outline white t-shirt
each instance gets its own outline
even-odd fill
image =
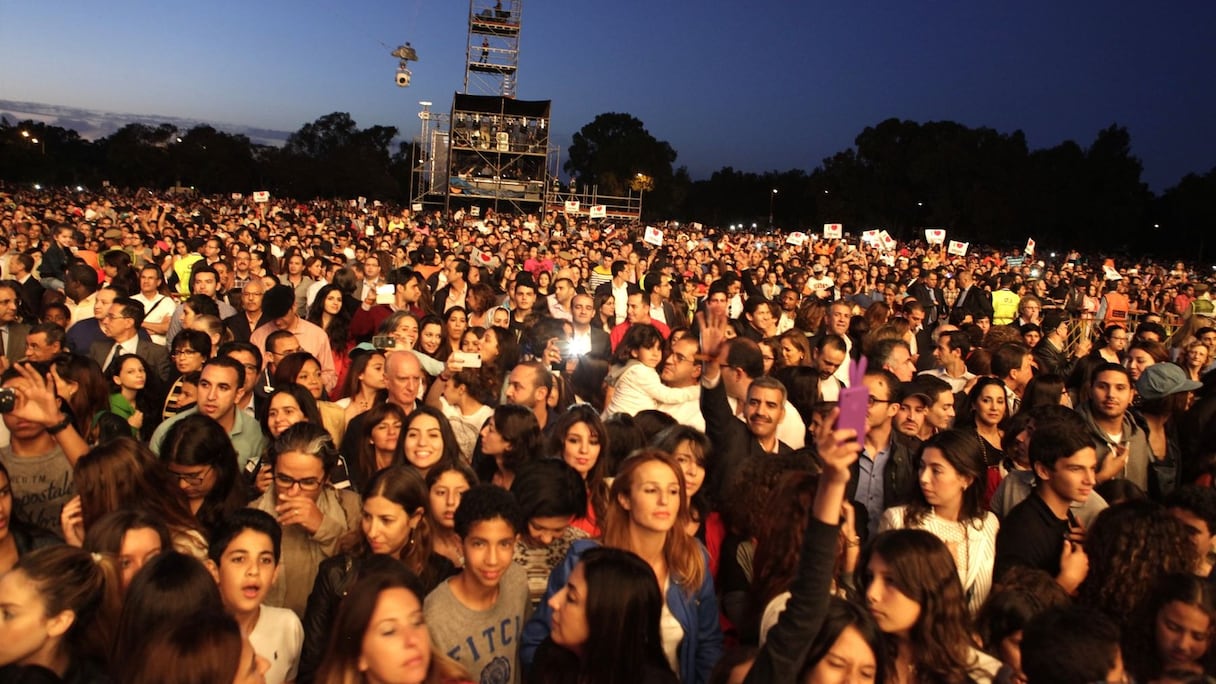
[[[279,684],[296,679],[303,638],[303,629],[299,617],[290,609],[262,605],[258,620],[249,638],[256,653],[271,663],[265,677],[266,684]]]
[[[131,298],[141,303],[144,307],[146,322],[155,323],[160,323],[168,321],[176,308],[176,302],[170,297],[157,294],[149,298],[140,293]],[[162,334],[150,334],[151,340],[158,345],[167,346],[166,336]]]

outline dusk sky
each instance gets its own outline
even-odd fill
[[[1149,2],[866,2],[621,0],[614,2],[524,0],[518,97],[552,100],[554,143],[567,148],[572,134],[602,111],[629,112],[642,120],[653,135],[671,143],[695,179],[724,166],[753,171],[815,168],[824,157],[849,147],[860,130],[892,116],[919,121],[951,120],[1006,132],[1022,129],[1035,149],[1071,139],[1086,147],[1111,122],[1127,126],[1150,187],[1160,192],[1188,172],[1205,172],[1216,166],[1216,2],[1208,0]],[[348,111],[360,125],[395,125],[406,138],[418,133],[418,100],[430,100],[443,112],[463,84],[468,0],[421,0],[140,2],[132,1],[36,3],[0,0],[0,98],[120,112],[166,115],[289,131],[332,111]],[[397,62],[387,52],[408,39],[420,54],[409,89],[393,85]]]

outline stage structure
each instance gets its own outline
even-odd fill
[[[455,94],[450,119],[447,196],[449,207],[475,205],[499,209],[504,204],[521,213],[540,213],[543,209],[548,191],[549,125],[550,101],[522,101],[499,96]]]
[[[411,163],[411,205],[424,204],[428,202],[442,203],[446,192],[449,148],[449,117],[447,113],[431,111],[432,101],[421,101],[418,116],[421,121],[421,136],[416,140]]]
[[[519,41],[522,17],[522,0],[470,0],[468,38],[466,50],[466,68],[463,92],[467,94],[494,95],[510,98],[515,98],[519,53]]]

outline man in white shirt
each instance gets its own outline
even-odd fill
[[[161,294],[159,289],[163,281],[163,276],[157,266],[147,265],[140,269],[139,274],[140,292],[132,297],[144,307],[144,317],[142,326],[154,343],[163,346],[167,345],[166,336],[170,318],[177,306],[170,296]]]
[[[554,282],[554,293],[547,297],[549,315],[553,318],[573,322],[573,314],[571,308],[576,291],[572,280],[567,277],[559,277]]]
[[[686,335],[670,343],[670,350],[661,370],[660,378],[665,385],[675,388],[692,387],[700,387],[702,364],[698,357],[701,347],[696,339]],[[699,392],[696,398],[686,402],[671,404],[660,403],[657,408],[676,419],[681,424],[690,426],[704,432],[705,428],[705,420],[701,410]]]
[[[825,269],[823,265],[818,263],[812,266],[812,277],[807,280],[806,287],[812,295],[824,299],[828,299],[834,288],[834,282],[832,278],[825,273]]]
[[[953,393],[961,393],[976,376],[966,370],[966,358],[970,355],[971,347],[970,341],[966,334],[961,331],[955,330],[943,332],[938,337],[937,345],[933,351],[934,357],[937,361],[939,367],[920,373],[940,379],[950,384]]]

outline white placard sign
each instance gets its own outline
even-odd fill
[[[886,230],[882,230],[879,235],[880,242],[882,247],[885,251],[894,251],[897,246],[896,240],[889,235]]]
[[[786,239],[786,243],[795,246],[802,246],[807,241],[808,237],[804,232],[791,232]]]
[[[926,241],[931,245],[935,244],[938,245],[944,244],[946,233],[944,229],[926,229],[925,232]]]
[[[838,239],[842,238],[843,232],[843,228],[842,224],[835,223],[823,224],[823,234],[826,239]]]
[[[260,203],[268,203],[270,195],[269,191],[257,191],[253,193],[253,198],[255,202]]]
[[[652,226],[646,226],[643,241],[656,246],[661,246],[663,243],[664,234],[662,230]]]
[[[578,213],[580,209],[580,202],[576,200],[569,200],[564,203],[566,213]]]
[[[606,217],[606,205],[594,205],[590,207],[589,216],[593,219],[601,219]]]
[[[948,252],[950,255],[961,256],[965,256],[969,247],[969,243],[951,240],[948,246]]]

